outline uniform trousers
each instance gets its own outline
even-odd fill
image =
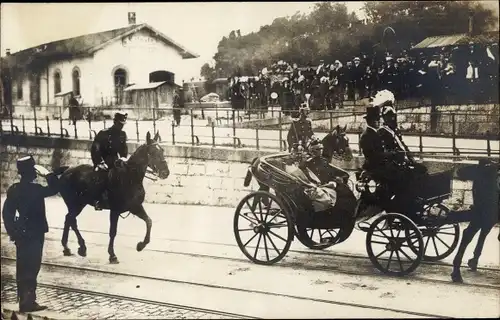
[[[18,296],[20,306],[30,305],[36,301],[36,297],[37,277],[40,270],[45,236],[43,234],[39,235],[34,235],[30,237],[24,237],[16,241],[16,277]]]

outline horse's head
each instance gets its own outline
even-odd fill
[[[348,161],[352,160],[353,155],[349,145],[349,139],[347,135],[346,136],[347,125],[342,129],[338,124],[337,127],[325,136],[323,140],[324,150],[323,155],[330,159],[336,154]]]
[[[155,138],[151,139],[151,135],[148,130],[146,137],[146,142],[148,157],[148,167],[152,169],[153,173],[161,179],[167,179],[170,173],[167,162],[164,155],[164,151],[162,147],[157,143],[161,141],[161,138],[158,131],[154,137]]]

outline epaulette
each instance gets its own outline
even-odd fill
[[[304,120],[312,122],[312,119],[311,118],[307,118]]]
[[[300,120],[300,118],[292,118],[292,120],[296,122]]]

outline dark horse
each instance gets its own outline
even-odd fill
[[[139,146],[122,167],[110,169],[108,182],[109,198],[108,203],[103,203],[103,209],[110,209],[110,227],[109,234],[110,238],[108,249],[110,263],[119,263],[114,251],[114,242],[117,231],[118,218],[120,214],[128,211],[142,220],[146,222],[146,234],[144,240],[137,244],[137,251],[142,251],[150,241],[152,222],[142,204],[145,198],[145,191],[142,183],[149,166],[160,179],[166,179],[169,175],[169,168],[164,156],[164,151],[158,143],[160,139],[158,131],[153,139],[148,131],[146,138],[146,144]],[[94,203],[92,189],[98,174],[91,165],[84,164],[66,170],[60,177],[60,193],[68,209],[65,219],[62,241],[64,256],[70,256],[71,252],[67,245],[68,241],[69,227],[73,229],[77,237],[79,245],[78,254],[86,257],[86,247],[85,242],[77,227],[77,217],[85,206]]]
[[[489,159],[481,159],[478,166],[469,166],[457,170],[457,174],[462,180],[473,180],[473,206],[470,212],[470,222],[467,228],[463,232],[463,236],[456,255],[453,262],[453,270],[451,277],[453,282],[463,282],[460,270],[460,268],[465,251],[477,232],[480,232],[472,259],[468,260],[468,266],[473,271],[477,270],[478,261],[483,249],[484,243],[487,236],[500,218],[500,187],[498,180],[500,176],[499,164]]]
[[[334,157],[349,161],[353,159],[352,151],[349,146],[349,140],[346,135],[347,125],[342,129],[338,124],[335,129],[328,133],[322,140],[323,149],[322,156],[328,160],[330,163]]]

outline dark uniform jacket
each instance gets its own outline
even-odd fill
[[[128,147],[126,143],[127,139],[126,133],[123,131],[117,131],[111,128],[109,128],[100,131],[96,136],[92,145],[91,150],[91,156],[94,166],[97,166],[103,160],[109,168],[113,168],[115,161],[122,157],[128,157]]]
[[[294,144],[299,142],[306,143],[307,140],[311,139],[314,134],[312,128],[312,121],[308,118],[300,118],[298,119],[293,119],[290,129],[287,136],[287,141],[289,145],[289,149],[290,151]]]
[[[365,159],[365,161],[363,165],[363,169],[368,170],[375,170],[383,166],[384,158],[384,151],[382,141],[376,129],[372,127],[368,126],[365,130],[361,135],[359,144]]]
[[[50,173],[47,177],[48,186],[46,187],[36,183],[23,181],[13,184],[7,191],[7,196],[4,205],[2,214],[5,227],[8,234],[12,239],[17,240],[41,236],[48,231],[48,227],[44,198],[56,195],[58,192],[58,177]],[[19,219],[15,220],[16,210],[19,214]]]
[[[400,164],[406,163],[404,161],[410,160],[409,149],[403,141],[401,133],[397,129],[393,130],[385,125],[378,129],[378,130],[384,149],[384,151],[389,152],[393,152],[395,156],[391,160],[395,161]]]
[[[331,181],[335,181],[335,178],[339,178],[346,183],[349,178],[349,174],[345,171],[341,169],[331,166],[325,158],[320,156],[312,157],[305,162],[306,166],[321,180],[321,184],[325,184]]]

